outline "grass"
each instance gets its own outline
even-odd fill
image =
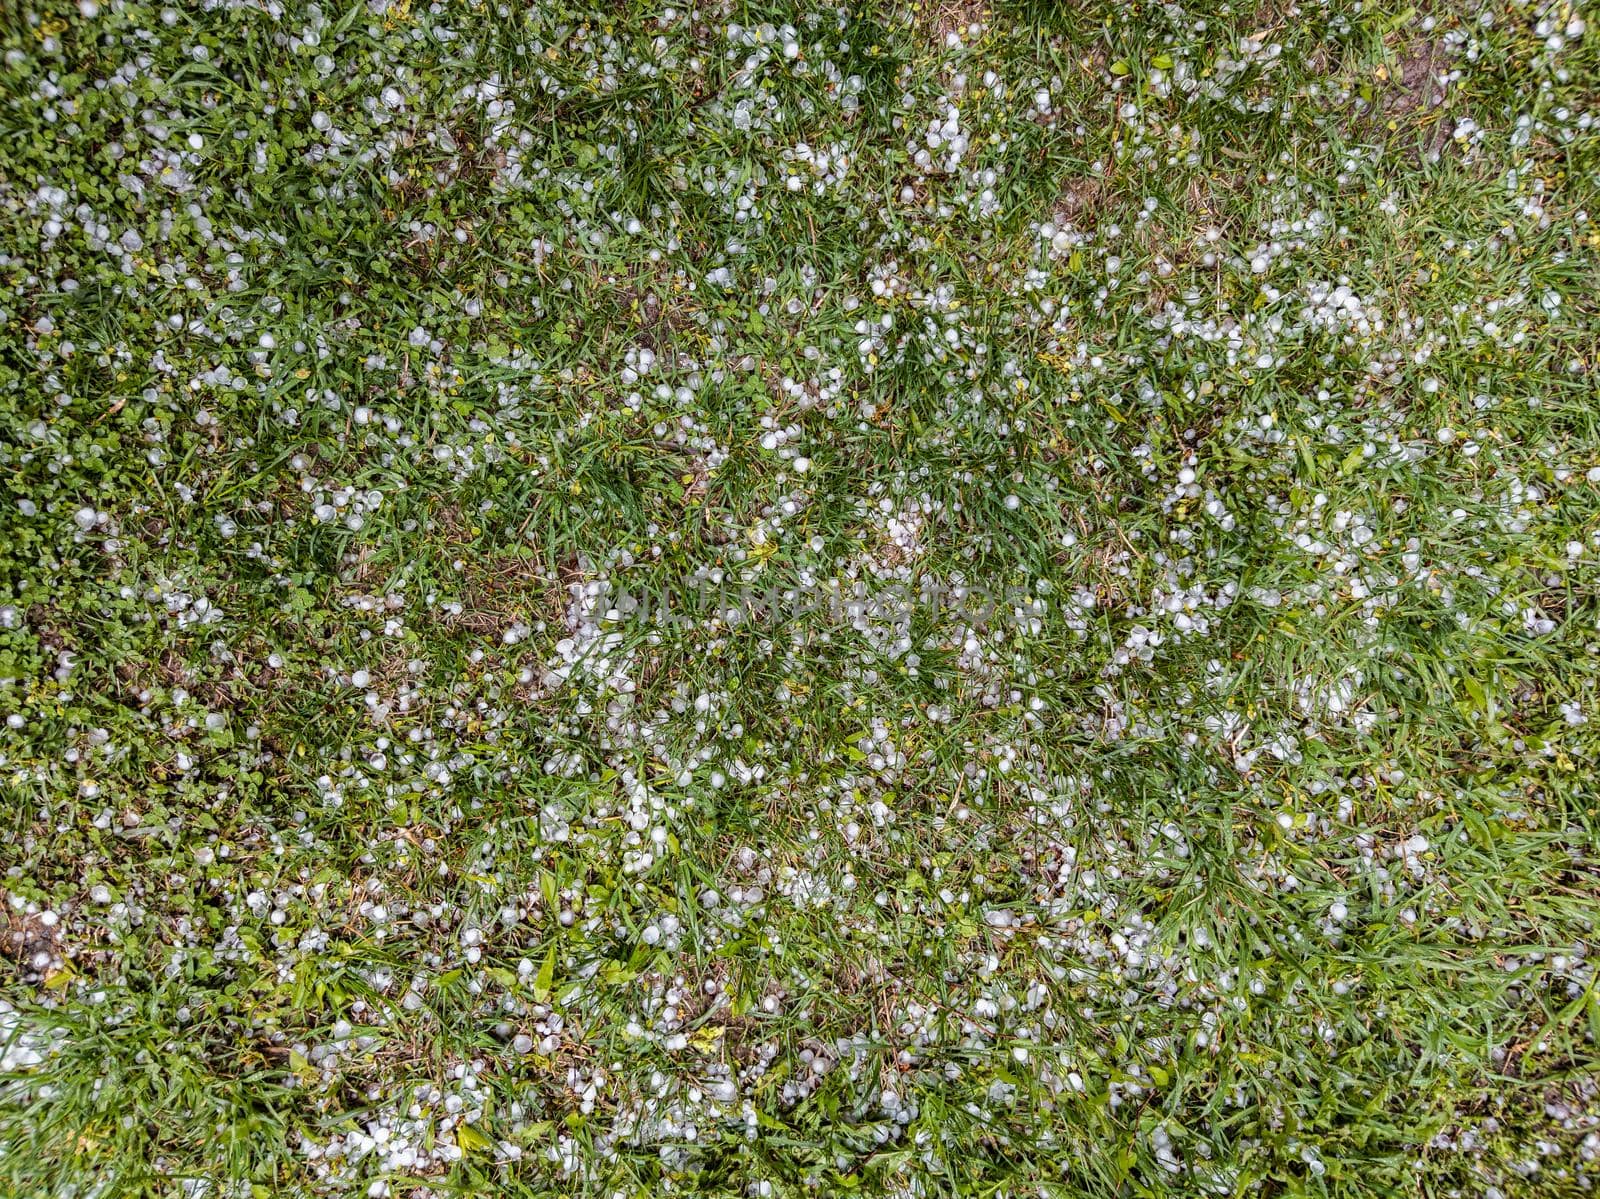
[[[17,1196],[232,1195],[1556,1196],[1590,1194],[1600,1151],[1594,939],[1600,530],[1597,42],[1576,5],[958,3],[882,6],[407,3],[182,6],[26,1],[0,22],[0,786],[0,1190]]]

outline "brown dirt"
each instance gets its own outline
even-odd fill
[[[1104,181],[1090,177],[1071,177],[1063,181],[1053,211],[1053,217],[1058,225],[1070,225],[1076,228],[1092,228],[1097,222],[1097,215],[1105,199],[1107,191]]]
[[[987,0],[931,0],[922,5],[919,13],[920,23],[942,48],[945,37],[952,32],[958,33],[965,41],[968,37],[970,27],[975,24],[987,28],[991,25],[992,14]]]

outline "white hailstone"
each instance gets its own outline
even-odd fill
[[[1442,445],[1448,445],[1454,442],[1456,438],[1456,434],[1454,430],[1448,427],[1441,427],[1436,433],[1436,439]]]
[[[22,729],[27,724],[25,719],[20,713],[12,713],[7,716],[6,721],[7,725],[10,729],[17,730]]]
[[[192,150],[199,151],[204,147],[204,139],[202,135],[198,133],[190,133],[187,138],[187,143]]]
[[[1007,494],[1004,499],[1004,504],[1007,509],[1015,511],[1020,508],[1022,500],[1017,494]]]
[[[1341,901],[1336,901],[1331,906],[1329,910],[1329,916],[1333,921],[1342,923],[1348,917],[1348,909],[1346,904]]]
[[[271,350],[277,347],[277,343],[276,338],[269,332],[263,332],[258,339],[258,344],[261,349]]]
[[[366,669],[359,669],[352,674],[351,679],[351,686],[358,688],[366,688],[371,681],[371,675]]]
[[[791,60],[798,58],[800,51],[799,45],[794,41],[790,40],[785,42],[783,48],[784,57]]]
[[[78,509],[74,514],[74,520],[81,530],[86,532],[94,528],[100,516],[93,507],[85,506]]]
[[[809,471],[811,464],[810,459],[805,457],[797,457],[792,464],[796,473],[804,474]]]

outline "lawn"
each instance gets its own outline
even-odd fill
[[[385,1197],[954,1197],[1401,1196],[1434,1199],[1588,1196],[1600,1185],[1600,783],[1600,37],[1579,3],[940,0],[894,4],[209,0],[0,0],[0,1193],[25,1199]]]

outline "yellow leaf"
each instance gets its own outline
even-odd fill
[[[545,1003],[548,999],[552,988],[556,963],[557,945],[552,942],[536,977],[533,990],[536,1003]]]
[[[490,1149],[493,1143],[490,1138],[469,1124],[463,1123],[456,1127],[456,1138],[458,1145],[464,1153]]]
[[[724,1026],[708,1026],[697,1030],[689,1036],[690,1046],[701,1052],[710,1052],[716,1049],[725,1032]]]

